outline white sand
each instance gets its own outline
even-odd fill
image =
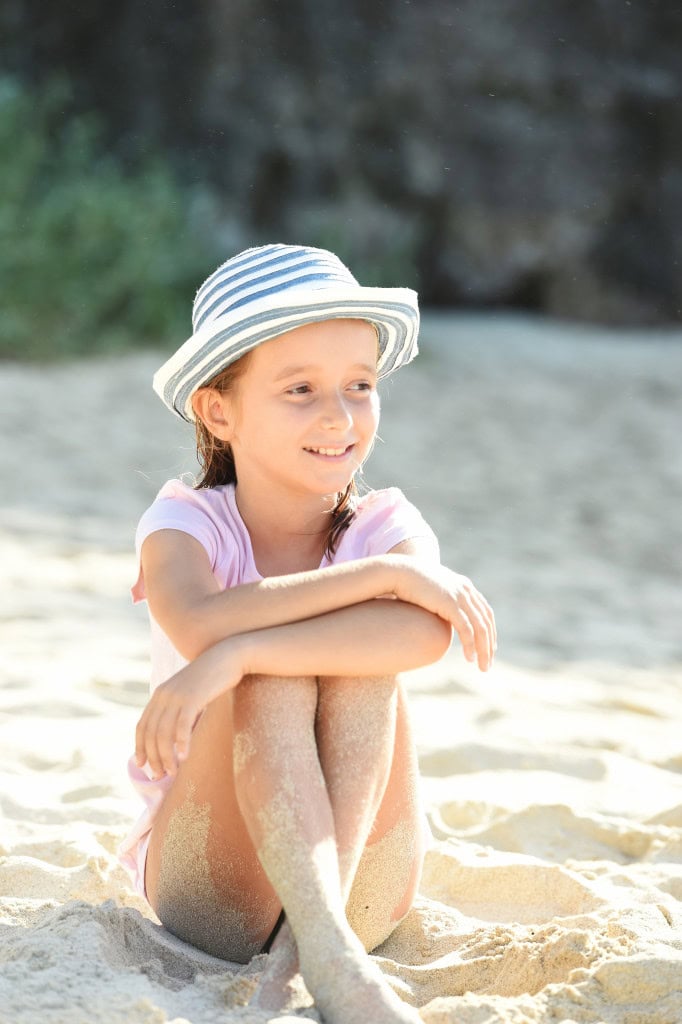
[[[435,844],[428,857],[419,903],[381,950],[381,966],[428,1024],[542,1023],[677,1024],[682,1020],[682,428],[682,334],[613,334],[525,319],[439,316],[426,318],[421,359],[389,384],[380,444],[367,473],[370,484],[399,483],[441,534],[445,561],[471,575],[497,608],[501,661],[491,674],[479,675],[456,654],[412,679],[412,700]],[[138,808],[124,773],[134,725],[146,696],[146,616],[127,602],[134,571],[130,540],[136,519],[164,479],[192,466],[192,437],[164,411],[148,384],[159,357],[146,355],[48,370],[0,365],[3,488],[0,497],[0,808],[0,1024],[145,1024],[283,1020],[243,1008],[263,960],[241,969],[213,961],[167,936],[132,889],[113,852]]]

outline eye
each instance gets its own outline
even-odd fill
[[[297,395],[304,395],[310,393],[311,389],[308,384],[300,384],[288,389],[287,390],[286,394]]]
[[[363,380],[365,381],[357,381],[350,385],[349,389],[353,391],[366,392],[372,391],[374,388],[374,384],[370,381]]]

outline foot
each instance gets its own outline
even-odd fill
[[[366,1024],[370,1021],[374,1024],[422,1024],[422,1019],[417,1011],[403,1002],[388,984],[377,965],[371,960],[359,942],[355,940],[331,950],[318,948],[301,955],[302,973],[326,1024]]]
[[[290,1011],[311,1006],[313,1001],[300,973],[299,968],[297,947],[287,921],[285,921],[273,943],[267,958],[266,964],[255,992],[248,1004],[255,1008],[277,1011]]]

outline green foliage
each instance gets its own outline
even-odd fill
[[[68,88],[60,82],[39,93],[27,91],[13,80],[0,80],[0,163],[3,185],[0,195],[0,357],[43,359],[164,343],[173,348],[190,333],[189,313],[194,293],[215,258],[214,246],[202,243],[188,224],[189,198],[160,159],[150,159],[129,173],[102,147],[95,117],[63,113],[69,106]]]

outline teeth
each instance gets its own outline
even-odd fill
[[[307,450],[317,453],[328,456],[337,456],[341,455],[346,451],[346,447],[337,449],[327,448],[311,448]]]

